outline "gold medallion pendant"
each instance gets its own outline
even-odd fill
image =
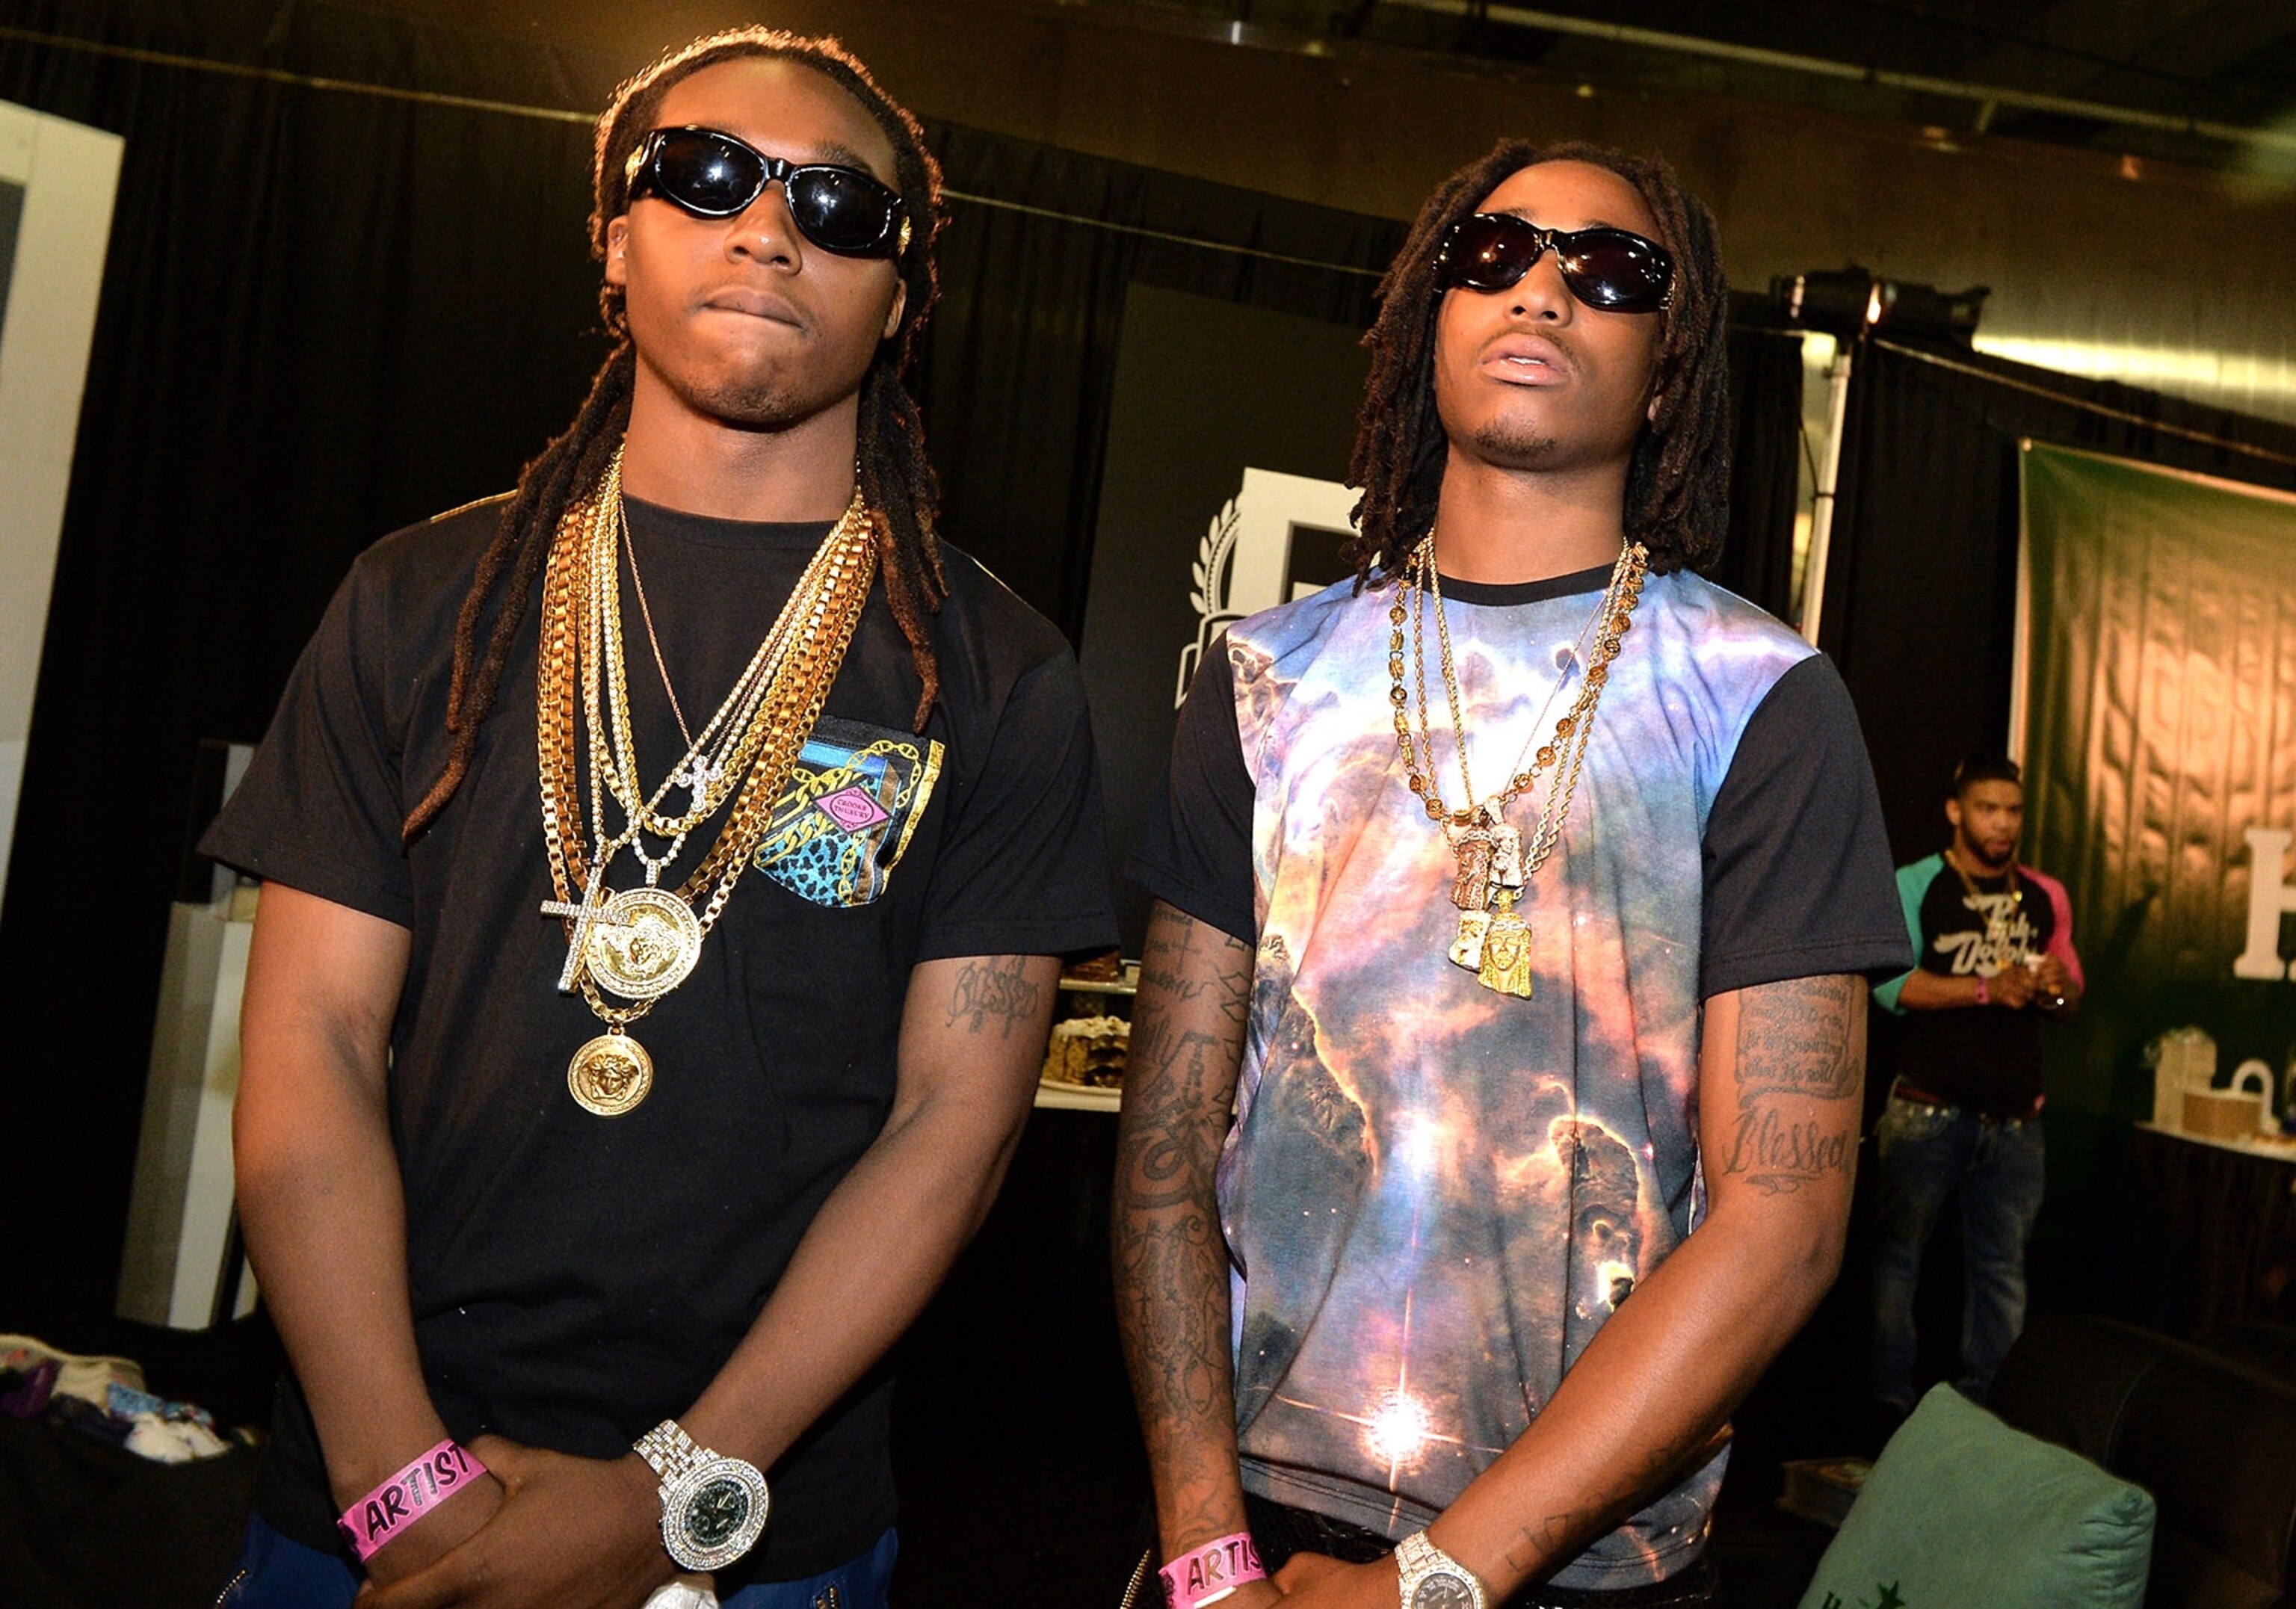
[[[569,1062],[567,1078],[570,1094],[584,1109],[603,1118],[627,1114],[644,1100],[653,1081],[652,1058],[637,1041],[618,1028],[585,1043]]]
[[[603,1118],[626,1114],[645,1100],[656,1072],[651,1055],[625,1031],[694,972],[703,943],[772,819],[772,811],[823,709],[872,591],[879,526],[860,488],[860,465],[845,513],[824,539],[730,692],[697,732],[688,722],[669,678],[624,514],[619,449],[601,482],[562,517],[548,554],[536,690],[537,749],[542,823],[554,897],[539,909],[563,923],[569,953],[556,980],[560,993],[579,992],[609,1030],[582,1045],[567,1065],[568,1090],[584,1110]],[[643,784],[631,714],[619,574],[626,551],[635,601],[685,751],[656,788]],[[716,841],[676,888],[657,886],[711,817],[722,817]],[[627,850],[644,866],[644,885],[612,893],[606,880],[618,855]],[[682,810],[665,803],[676,790],[692,796]],[[589,790],[581,787],[586,751]]]
[[[603,916],[594,927],[584,955],[589,972],[601,986],[627,999],[652,999],[671,991],[686,979],[698,961],[703,937],[699,920],[690,907],[673,892],[657,888],[636,888],[615,893],[606,903]]]

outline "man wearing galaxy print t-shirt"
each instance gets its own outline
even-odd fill
[[[1861,1114],[1865,981],[1907,964],[1870,769],[1848,698],[1832,667],[1778,621],[1691,573],[1718,549],[1726,500],[1726,296],[1711,219],[1658,161],[1515,142],[1457,174],[1431,198],[1387,278],[1350,480],[1363,488],[1356,579],[1243,620],[1208,660],[1182,710],[1168,784],[1146,825],[1134,874],[1155,897],[1125,1088],[1113,1235],[1120,1323],[1155,1485],[1157,1542],[1169,1602],[1304,1608],[1708,1602],[1716,1588],[1704,1548],[1736,1404],[1835,1277]]]

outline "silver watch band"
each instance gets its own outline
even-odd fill
[[[1443,1550],[1423,1529],[1403,1539],[1393,1551],[1398,1569],[1401,1609],[1426,1609],[1427,1605],[1440,1605],[1442,1609],[1491,1609],[1492,1601],[1487,1588],[1471,1570]]]
[[[666,1420],[642,1436],[634,1448],[655,1472],[665,1490],[693,1469],[718,1455],[701,1447],[674,1420]]]

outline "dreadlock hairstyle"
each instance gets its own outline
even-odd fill
[[[1656,573],[1710,562],[1719,551],[1726,520],[1730,422],[1725,354],[1726,294],[1712,218],[1702,203],[1684,192],[1668,163],[1576,143],[1543,146],[1513,139],[1452,176],[1429,199],[1379,288],[1381,310],[1365,341],[1374,353],[1348,480],[1363,491],[1356,510],[1359,533],[1342,552],[1356,567],[1358,592],[1378,574],[1393,576],[1434,521],[1447,448],[1432,385],[1435,333],[1440,300],[1434,263],[1445,233],[1509,176],[1525,167],[1563,160],[1594,164],[1620,176],[1643,196],[1676,267],[1671,304],[1664,312],[1654,385],[1658,408],[1634,448],[1626,485],[1623,523],[1628,539],[1646,544]]]
[[[947,595],[935,531],[939,488],[924,448],[921,417],[902,380],[939,291],[932,244],[942,222],[940,170],[914,118],[880,88],[863,64],[835,41],[752,26],[713,34],[666,54],[620,85],[595,128],[589,234],[592,257],[604,260],[609,224],[629,208],[627,163],[675,83],[719,62],[754,57],[794,60],[849,92],[887,136],[895,154],[894,182],[914,234],[897,264],[906,294],[900,324],[879,346],[859,390],[857,435],[859,488],[872,511],[882,582],[923,685],[914,724],[922,732],[940,685],[926,621]],[[405,820],[402,836],[410,842],[433,821],[463,781],[524,616],[528,598],[568,507],[600,482],[628,424],[637,362],[621,288],[608,284],[601,290],[601,312],[613,345],[572,423],[522,471],[458,612],[447,721],[453,740],[444,772]]]

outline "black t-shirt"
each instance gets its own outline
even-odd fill
[[[746,1332],[823,1201],[882,1129],[896,1089],[896,1047],[909,973],[920,961],[972,955],[1065,953],[1114,942],[1096,774],[1079,676],[1060,635],[961,552],[942,548],[951,594],[931,623],[941,693],[922,735],[911,731],[922,682],[879,585],[771,829],[706,940],[695,972],[631,1029],[656,1064],[652,1092],[626,1116],[594,1117],[568,1095],[568,1057],[603,1027],[580,997],[556,989],[567,942],[552,900],[537,793],[535,673],[540,610],[531,603],[463,785],[426,833],[403,851],[400,822],[442,771],[455,613],[499,513],[488,504],[395,534],[360,557],[294,672],[270,733],[202,849],[216,858],[410,929],[406,986],[393,1029],[389,1102],[407,1204],[406,1233],[416,1338],[432,1400],[458,1439],[488,1432],[581,1456],[618,1457],[646,1429],[688,1408]],[[696,731],[741,673],[828,527],[717,521],[631,501],[628,521],[671,685]],[[814,1426],[772,1471],[773,1516],[758,1547],[721,1580],[789,1580],[826,1569],[865,1547],[893,1517],[886,1424],[890,1381],[881,1369]],[[259,1504],[273,1523],[309,1546],[332,1547],[332,1508],[308,1411],[288,1391]],[[624,569],[627,682],[644,781],[654,784],[684,747]],[[723,814],[691,839],[662,882],[680,882],[713,841]],[[627,851],[609,879],[618,890],[639,881]]]
[[[1898,882],[1920,970],[1945,977],[1990,977],[2005,968],[2054,955],[2078,981],[2080,965],[2071,944],[2070,907],[2062,884],[2029,866],[1991,876],[1964,877],[1939,854],[1899,869]],[[1906,1011],[1894,1023],[1901,1088],[1910,1098],[1956,1106],[1985,1117],[2021,1119],[2038,1114],[2043,1104],[2042,1011],[1993,1007]],[[1884,1004],[1898,1011],[1900,980],[1882,990]]]
[[[1887,851],[1869,765],[1848,692],[1828,660],[1812,655],[1782,675],[1749,719],[1708,821],[1704,837],[1701,993],[1709,996],[1838,968],[1884,974],[1894,923],[1871,868]],[[1169,775],[1144,817],[1132,876],[1158,898],[1248,944],[1256,940],[1251,840],[1255,790],[1242,751],[1229,654],[1224,636],[1205,657],[1178,718]],[[1509,606],[1599,590],[1610,575],[1608,566],[1535,582],[1499,586],[1444,579],[1445,595],[1465,603]]]

